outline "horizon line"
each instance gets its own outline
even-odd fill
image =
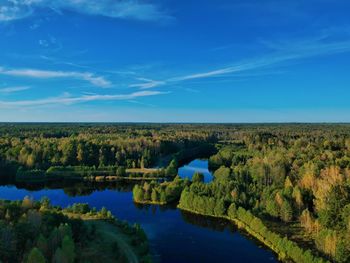
[[[300,122],[296,121],[288,122],[160,122],[134,121],[122,122],[115,121],[107,122],[91,121],[87,122],[73,121],[62,122],[48,121],[17,121],[13,122],[9,121],[0,121],[0,124],[194,124],[221,125],[225,125],[229,124],[234,125],[245,125],[250,124],[254,125],[261,124],[259,125],[270,124],[297,124],[295,125],[302,124],[312,124],[310,125],[319,124],[337,124],[337,125],[341,124],[350,125],[350,122],[330,122],[326,121],[322,122]]]

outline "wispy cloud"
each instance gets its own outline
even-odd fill
[[[36,10],[44,8],[53,10],[59,14],[66,10],[89,15],[97,15],[114,18],[139,20],[146,21],[171,20],[172,18],[157,5],[147,1],[123,0],[23,0],[19,1],[15,0],[4,0],[0,2],[0,21],[10,21],[27,17],[35,13]]]
[[[42,79],[59,78],[71,78],[80,79],[89,82],[94,85],[100,87],[108,87],[112,85],[112,83],[101,76],[97,76],[94,74],[89,72],[85,72],[63,71],[50,71],[46,70],[28,69],[7,69],[0,67],[0,74],[5,75],[19,77],[25,77]]]
[[[60,65],[58,64],[65,65],[82,69],[86,69],[90,67],[89,66],[83,65],[69,61],[64,60],[64,59],[53,57],[48,56],[44,55],[42,55],[38,56],[42,59],[55,65]]]
[[[6,94],[18,92],[23,91],[30,89],[30,87],[28,86],[13,86],[15,87],[10,87],[2,88],[0,89],[0,93],[6,93]]]
[[[133,100],[137,98],[143,97],[154,96],[163,94],[167,94],[167,92],[153,91],[141,91],[127,94],[122,94],[102,95],[98,94],[78,96],[79,97],[73,97],[68,94],[64,94],[63,96],[47,98],[34,100],[28,100],[6,101],[0,101],[0,107],[5,108],[28,107],[38,106],[53,105],[62,104],[67,105],[79,103],[98,101],[108,101],[129,100],[127,101]]]
[[[144,78],[137,78],[137,80],[142,81],[143,81],[142,83],[138,83],[129,85],[129,87],[131,87],[143,89],[148,89],[152,88],[166,84],[166,82],[164,81],[160,81]]]
[[[282,43],[284,42],[276,43],[264,42],[264,44],[275,51],[267,55],[266,55],[252,59],[248,59],[228,66],[212,70],[169,78],[165,80],[155,82],[154,84],[162,85],[190,80],[208,78],[220,76],[226,76],[233,73],[240,73],[260,69],[264,69],[284,63],[288,62],[297,61],[314,57],[350,52],[350,40],[342,41],[331,41],[325,36],[317,38],[300,40],[290,43]],[[149,81],[143,85],[152,85],[153,82]],[[140,83],[139,87],[143,87]]]
[[[343,41],[332,40],[332,35],[329,33],[311,38],[302,39],[286,42],[276,42],[260,41],[260,43],[270,50],[269,54],[229,64],[220,68],[211,70],[166,78],[162,80],[155,80],[148,78],[138,78],[136,79],[142,82],[129,85],[130,88],[148,89],[156,87],[176,84],[181,82],[206,79],[217,77],[242,77],[244,73],[247,77],[263,75],[280,74],[282,70],[274,71],[270,71],[277,66],[284,65],[289,62],[298,62],[310,58],[350,52],[350,40],[341,40]],[[345,34],[345,37],[349,35],[350,37],[350,34]],[[256,71],[260,69],[260,73]],[[261,72],[262,69],[266,72]]]
[[[147,103],[145,103],[135,100],[128,100],[129,103],[136,104],[149,107],[156,107],[156,105]]]
[[[286,62],[288,62],[315,57],[347,52],[350,52],[350,41],[332,42],[317,41],[317,42],[302,41],[290,45],[282,44],[274,44],[273,47],[278,51],[267,56],[245,61],[234,65],[222,68],[204,72],[191,74],[169,79],[168,81],[181,81],[213,77],[233,73],[265,68]],[[272,47],[271,43],[270,47]]]

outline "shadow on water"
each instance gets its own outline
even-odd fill
[[[228,230],[232,233],[236,232],[238,230],[237,229],[234,224],[233,224],[227,220],[211,217],[203,216],[184,211],[181,210],[181,215],[183,220],[187,223],[198,226],[204,228],[208,228],[217,231],[222,232],[226,230]]]
[[[182,218],[185,222],[190,224],[196,226],[207,229],[210,229],[219,232],[223,232],[227,231],[231,233],[232,234],[239,233],[240,235],[245,237],[246,239],[251,241],[256,246],[260,248],[266,249],[267,251],[271,250],[268,247],[250,235],[244,230],[240,229],[232,222],[227,219],[224,219],[207,216],[204,216],[181,210],[180,209]]]
[[[142,204],[134,203],[135,209],[136,207],[139,211],[140,210],[147,212],[151,212],[154,216],[155,215],[159,212],[165,212],[171,210],[175,211],[176,209],[177,211],[177,206],[176,204],[160,205]]]
[[[100,191],[111,190],[121,192],[131,192],[135,184],[135,183],[123,181],[103,182],[91,182],[85,181],[83,182],[71,181],[67,181],[55,182],[44,182],[46,183],[39,182],[34,184],[30,183],[15,183],[9,184],[5,182],[0,183],[1,186],[6,186],[13,185],[18,189],[22,189],[30,191],[51,190],[55,190],[62,189],[66,195],[70,197],[83,196],[90,196],[93,192]]]

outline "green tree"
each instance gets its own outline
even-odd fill
[[[166,203],[167,201],[167,199],[165,191],[162,189],[160,193],[160,200],[162,203]]]
[[[40,234],[37,241],[37,246],[39,250],[44,254],[42,255],[48,255],[48,247],[47,243],[48,243],[47,239],[41,234]]]
[[[218,180],[220,182],[226,182],[231,179],[231,172],[230,168],[229,168],[222,166],[214,172],[215,181],[216,180]]]
[[[30,252],[28,256],[27,263],[44,263],[46,262],[45,258],[41,252],[38,248],[34,247]]]
[[[290,222],[292,220],[293,216],[293,210],[291,205],[288,200],[284,200],[281,206],[280,212],[280,216],[283,221],[286,222]]]
[[[278,217],[279,215],[279,208],[275,201],[276,200],[270,199],[269,199],[266,204],[266,212],[273,217]]]
[[[106,207],[102,207],[100,211],[101,216],[105,218],[108,216],[108,209],[107,211]]]
[[[119,166],[116,171],[116,175],[122,177],[126,176],[126,170],[124,166]]]
[[[133,197],[135,201],[143,201],[144,199],[144,195],[143,190],[139,185],[135,185],[133,189]]]
[[[195,183],[203,183],[204,181],[204,175],[202,174],[203,173],[195,172],[192,177],[192,182]]]
[[[346,205],[350,203],[350,192],[349,187],[338,185],[332,188],[325,201],[325,208],[319,212],[320,219],[322,224],[328,228],[334,229],[335,228],[340,228],[343,220],[342,215],[342,211]]]
[[[153,202],[159,201],[158,200],[158,195],[156,190],[155,189],[154,187],[152,190],[151,198]]]
[[[73,263],[75,258],[75,245],[73,239],[69,236],[66,235],[63,239],[62,242],[62,251],[65,256],[67,259],[67,263]]]
[[[225,203],[223,199],[219,199],[221,200],[217,200],[215,205],[214,212],[215,215],[220,216],[224,215],[226,211]]]
[[[235,204],[236,203],[231,203],[228,209],[227,213],[230,218],[236,218],[237,216],[237,208]]]
[[[53,256],[52,261],[54,263],[68,263],[68,261],[63,252],[61,248],[59,247],[58,247],[55,252]]]
[[[176,160],[173,159],[170,163],[166,169],[165,173],[166,173],[167,176],[172,177],[176,176],[177,174],[177,164]]]

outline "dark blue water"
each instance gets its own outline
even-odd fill
[[[115,216],[122,220],[126,220],[132,223],[136,222],[141,224],[148,236],[153,254],[156,262],[176,263],[199,262],[257,262],[261,263],[270,262],[277,262],[274,254],[270,251],[262,247],[254,240],[239,232],[232,224],[219,220],[211,219],[182,212],[175,208],[152,206],[141,206],[135,205],[132,201],[132,193],[115,190],[94,190],[90,195],[70,197],[63,189],[47,189],[32,191],[24,189],[19,189],[13,186],[2,186],[0,189],[0,199],[8,199],[12,200],[23,199],[27,194],[37,200],[44,196],[49,197],[54,205],[66,206],[78,202],[89,203],[91,207],[100,208],[104,206],[111,210]],[[210,174],[208,170],[204,171],[207,166],[207,161],[197,160],[186,167],[179,169],[180,176],[189,176],[189,171],[194,170],[188,167],[193,164],[200,168],[199,172]]]

